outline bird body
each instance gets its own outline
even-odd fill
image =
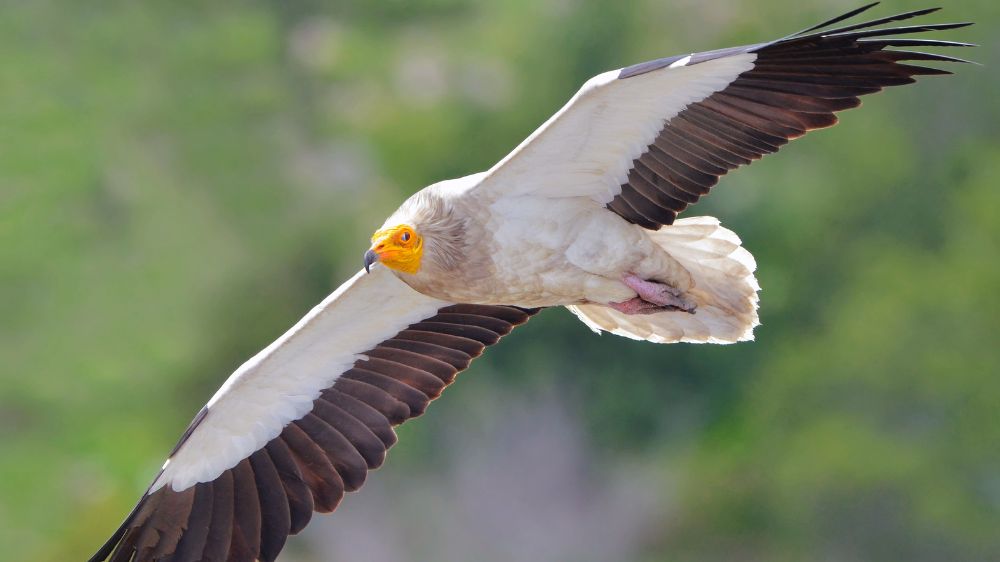
[[[413,273],[393,271],[400,279],[419,292],[444,300],[480,304],[515,304],[525,307],[544,307],[621,301],[637,295],[620,280],[629,272],[681,285],[685,288],[690,285],[689,275],[639,227],[629,223],[588,198],[578,197],[543,199],[527,196],[508,198],[483,196],[473,186],[457,190],[451,182],[443,182],[418,192],[387,220],[387,224],[407,223],[435,244],[427,248],[420,271]]]
[[[489,171],[425,187],[404,202],[373,235],[364,267],[277,340],[238,368],[194,419],[131,514],[90,561],[275,560],[289,535],[301,532],[314,513],[335,510],[345,492],[357,490],[395,442],[394,426],[421,414],[474,358],[543,308],[565,306],[592,329],[650,342],[731,343],[751,339],[758,322],[756,264],[737,236],[711,217],[676,218],[729,172],[773,152],[793,138],[836,123],[835,112],[859,106],[859,96],[915,81],[913,76],[948,72],[904,61],[965,62],[957,58],[893,47],[968,45],[956,42],[899,38],[895,35],[956,28],[968,24],[939,24],[886,28],[876,26],[926,15],[935,10],[919,10],[832,29],[824,29],[868,9],[870,5],[776,41],[654,60],[599,75],[586,82],[564,107]]]

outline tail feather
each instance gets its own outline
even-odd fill
[[[736,234],[720,225],[714,217],[696,217],[680,220],[648,235],[691,273],[695,286],[686,294],[698,304],[694,314],[678,311],[667,311],[646,315],[626,315],[605,306],[593,304],[570,306],[570,310],[596,332],[605,331],[626,337],[660,343],[684,342],[725,344],[753,339],[753,330],[759,323],[757,311],[759,285],[754,275],[756,264],[752,255],[744,248]]]

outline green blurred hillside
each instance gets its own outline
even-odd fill
[[[236,365],[270,342],[356,269],[370,234],[406,195],[429,183],[490,167],[560,106],[588,76],[645,59],[778,37],[854,7],[857,1],[525,1],[77,2],[4,2],[0,10],[0,358],[0,560],[81,560],[92,553],[132,506],[189,420]],[[547,311],[481,360],[423,418],[404,427],[386,465],[332,517],[317,517],[306,536],[291,541],[284,560],[632,560],[642,562],[685,560],[999,560],[1000,556],[1000,255],[1000,10],[992,0],[950,3],[933,21],[974,20],[979,25],[940,36],[983,45],[957,54],[985,63],[870,98],[832,130],[819,132],[728,178],[692,214],[713,214],[739,233],[758,260],[763,322],[755,343],[727,347],[657,346],[592,334],[564,310]],[[919,1],[889,0],[872,17],[927,6]],[[375,527],[395,529],[396,542],[371,536]]]

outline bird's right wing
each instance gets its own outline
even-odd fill
[[[925,15],[937,9],[913,11],[834,29],[818,31],[873,7],[873,3],[791,36],[765,43],[660,59],[601,74],[586,82],[568,103],[481,178],[474,189],[491,199],[531,200],[559,197],[587,197],[636,224],[654,230],[673,221],[680,212],[706,194],[724,174],[763,156],[809,131],[837,123],[835,112],[860,105],[859,96],[880,91],[883,87],[912,83],[914,75],[949,74],[944,70],[907,64],[901,61],[966,62],[956,58],[889,47],[967,46],[956,42],[896,37],[901,35],[962,27],[968,23],[931,24],[880,29],[879,25]]]
[[[453,304],[416,293],[384,267],[376,266],[369,275],[361,271],[315,308],[292,329],[238,369],[194,419],[152,484],[127,519],[90,561],[139,562],[156,560],[273,561],[289,536],[305,528],[313,511],[332,512],[346,492],[360,488],[369,469],[378,468],[396,437],[392,427],[420,414],[435,397],[486,348],[536,312],[515,307]]]

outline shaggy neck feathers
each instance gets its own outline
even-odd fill
[[[467,224],[447,198],[435,192],[432,186],[413,195],[386,221],[386,226],[404,223],[412,225],[416,231],[423,239],[424,244],[422,269],[433,275],[454,273],[468,257],[466,254]]]

